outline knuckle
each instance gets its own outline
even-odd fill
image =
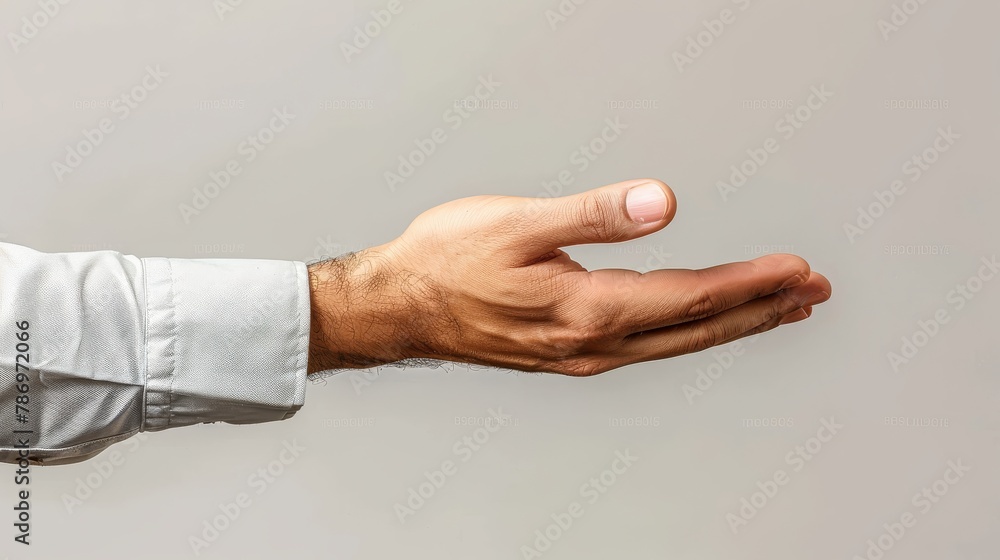
[[[594,304],[594,313],[590,321],[593,326],[598,332],[602,339],[614,339],[623,337],[632,331],[631,325],[636,322],[635,312],[629,310],[626,304],[619,300],[609,298]]]
[[[562,338],[564,347],[572,354],[580,353],[588,349],[602,338],[602,334],[598,328],[594,325],[571,328],[564,332]]]
[[[768,310],[767,320],[778,318],[801,307],[801,303],[795,297],[783,291],[778,293],[775,300]]]
[[[592,314],[585,318],[569,321],[565,324],[548,328],[543,336],[543,343],[550,351],[555,358],[563,359],[578,356],[603,345],[611,337],[609,323],[607,317],[600,314]]]
[[[704,321],[697,326],[687,338],[683,347],[685,353],[695,353],[715,346],[725,341],[728,337],[728,333],[722,324],[717,321]]]
[[[722,298],[705,287],[697,287],[691,294],[683,308],[683,312],[686,319],[691,320],[702,318],[716,313],[724,308]]]
[[[547,301],[567,302],[567,305],[572,305],[579,301],[587,299],[585,295],[591,291],[592,287],[589,281],[589,275],[565,274],[558,270],[546,273],[551,276],[543,276],[533,279],[536,284],[545,286],[550,295],[546,296]],[[524,286],[514,287],[523,293]]]
[[[589,241],[596,242],[607,240],[614,238],[616,220],[609,209],[609,205],[605,204],[595,195],[587,195],[577,208],[575,222],[581,236]]]
[[[778,327],[783,316],[778,316],[768,321],[762,325],[758,327],[760,333],[769,331],[774,329]]]
[[[745,336],[752,336],[770,331],[778,327],[783,316],[779,315],[761,324],[747,332]]]

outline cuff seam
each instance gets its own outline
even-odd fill
[[[143,291],[142,292],[143,325],[142,328],[142,353],[141,360],[143,388],[140,410],[141,415],[139,427],[139,431],[145,431],[146,425],[146,408],[148,384],[149,362],[149,316],[150,312],[149,297],[149,276],[146,269],[146,258],[140,258]]]
[[[310,287],[307,266],[302,262],[293,262],[293,266],[296,272],[296,279],[298,284],[296,292],[296,302],[298,326],[300,330],[297,351],[296,369],[297,383],[296,393],[291,411],[286,417],[290,417],[300,407],[299,403],[304,403],[307,375],[309,339],[311,332],[311,310]]]
[[[146,357],[147,361],[143,409],[144,419],[143,430],[158,430],[171,427],[173,412],[173,390],[177,365],[176,360],[178,337],[176,314],[177,305],[174,272],[170,259],[156,258],[147,261],[147,312]]]
[[[166,426],[169,428],[171,424],[171,419],[173,415],[174,385],[176,369],[176,356],[178,336],[177,325],[177,321],[175,320],[170,323],[171,332],[170,333],[171,346],[175,352],[170,353],[170,358],[168,394],[168,401],[166,413]],[[170,306],[172,316],[178,308],[177,293],[175,289],[175,284],[174,271],[170,259],[166,259],[166,264],[168,271],[168,287],[169,297],[168,299]]]

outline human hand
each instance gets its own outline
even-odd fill
[[[313,300],[309,371],[363,368],[415,357],[586,377],[633,363],[662,359],[695,352],[808,318],[813,306],[828,300],[832,291],[829,281],[795,255],[775,255],[698,270],[656,270],[645,273],[615,269],[588,271],[559,248],[580,244],[622,242],[660,231],[673,219],[677,206],[674,194],[664,183],[653,180],[633,180],[561,198],[537,199],[503,196],[474,196],[439,205],[418,216],[400,237],[384,245],[309,267]]]

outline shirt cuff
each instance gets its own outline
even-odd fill
[[[289,419],[304,404],[310,322],[309,287],[306,264],[292,261],[143,258],[145,302],[145,377],[141,425],[144,432],[199,423],[224,421],[235,425]]]

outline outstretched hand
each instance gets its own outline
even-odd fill
[[[829,299],[832,285],[798,256],[780,254],[698,270],[668,269],[644,273],[615,269],[588,271],[560,249],[572,245],[629,241],[662,230],[673,218],[678,205],[671,189],[658,180],[633,180],[561,198],[526,198],[503,196],[479,196],[456,200],[431,209],[418,216],[400,237],[386,244],[309,267],[312,292],[312,332],[309,371],[363,368],[415,357],[581,376],[594,375],[632,363],[662,359],[698,351],[808,318],[814,306]]]

